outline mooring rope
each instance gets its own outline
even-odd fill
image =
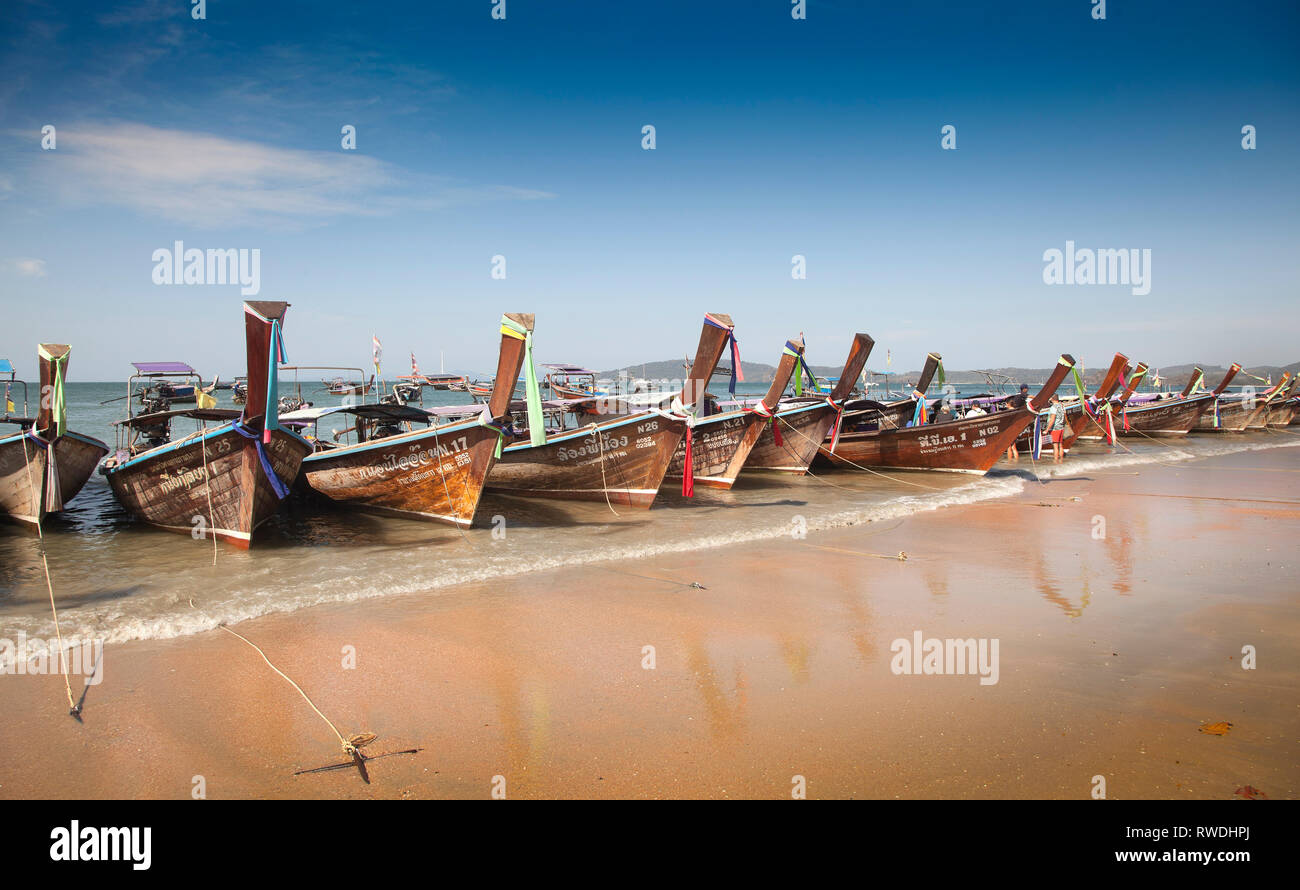
[[[218,547],[213,506],[210,487],[211,481],[208,469],[206,454],[206,434],[201,438],[205,484],[205,492],[207,497],[209,530],[212,536],[213,548],[213,567],[217,565],[217,553]],[[201,432],[206,433],[206,423],[201,420]]]
[[[607,506],[612,513],[617,516],[621,515],[612,506],[609,496],[608,485],[605,470],[603,439],[597,422],[592,422],[591,427],[593,436],[597,439],[599,446],[599,463],[601,468],[602,480],[602,491],[606,500]]]
[[[357,756],[357,746],[350,740],[344,737],[329,718],[325,716],[298,684],[271,662],[262,649],[240,634],[234,631],[223,623],[217,626],[238,638],[254,649],[272,669],[297,690],[302,697],[317,715],[321,717],[335,734],[341,744],[343,752],[349,756]],[[193,607],[192,599],[189,604]]]
[[[26,475],[28,479],[31,502],[35,510],[35,519],[38,532],[38,548],[41,554],[44,572],[59,649],[59,661],[65,683],[65,689],[71,714],[76,717],[80,710],[76,703],[71,689],[66,655],[63,643],[47,556],[45,549],[41,516],[43,498],[38,499],[32,479],[29,456],[26,442],[27,434],[23,431],[22,436]],[[46,460],[50,461],[54,459],[51,444],[46,453]]]
[[[467,541],[468,537],[458,521],[457,506],[452,504],[452,498],[442,468],[442,451],[439,439],[438,427],[434,427],[433,430],[438,461],[437,466],[440,478],[442,482],[449,507],[452,511],[453,516],[453,520],[452,524],[456,527],[462,539]]]
[[[933,491],[949,491],[945,488],[927,485],[887,474],[858,464],[836,453],[835,459],[861,470],[894,481]],[[782,419],[788,429],[808,442],[812,442],[811,438],[805,435],[792,425]],[[832,452],[821,443],[817,443],[817,448],[831,457]]]

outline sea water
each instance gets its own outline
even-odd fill
[[[61,515],[46,520],[44,542],[64,638],[110,641],[178,637],[273,612],[289,612],[317,605],[413,594],[424,596],[455,595],[454,584],[507,577],[555,567],[626,560],[895,519],[927,510],[1009,496],[1035,483],[1033,473],[1071,475],[1262,448],[1297,445],[1300,436],[1261,433],[1193,435],[1181,440],[1122,439],[1122,446],[1078,445],[1062,466],[1001,463],[985,477],[929,472],[868,472],[819,468],[802,478],[744,472],[730,492],[697,487],[693,499],[681,497],[679,483],[667,482],[650,511],[594,503],[515,498],[485,492],[474,527],[468,530],[292,501],[260,530],[248,552],[218,543],[214,568],[212,541],[157,530],[127,516],[115,501],[103,477],[96,473]],[[37,535],[0,522],[0,638],[53,636],[53,627]],[[69,427],[115,445],[112,422],[125,415],[124,395],[123,383],[72,383],[67,386]],[[425,406],[469,403],[467,394],[425,390]],[[342,401],[305,383],[302,395],[320,406]],[[738,395],[759,395],[766,389],[762,384],[740,384]],[[218,391],[219,407],[233,407],[230,391]],[[181,419],[175,429],[180,435],[190,431],[190,421]],[[321,434],[344,421],[326,419]],[[293,383],[283,381],[281,394],[293,392]]]

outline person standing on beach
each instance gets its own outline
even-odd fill
[[[1061,463],[1063,459],[1063,444],[1064,424],[1066,411],[1065,407],[1057,396],[1053,395],[1050,401],[1050,406],[1047,412],[1047,428],[1050,434],[1050,439],[1053,449],[1053,463]]]
[[[1027,384],[1021,384],[1018,395],[1013,396],[1008,399],[1006,403],[1009,409],[1014,409],[1020,408],[1026,406],[1029,398],[1029,388]],[[1019,454],[1016,442],[1013,440],[1007,451],[1007,459],[1013,461],[1018,461]]]

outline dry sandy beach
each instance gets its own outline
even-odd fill
[[[235,626],[302,687],[343,733],[377,732],[370,754],[419,747],[419,753],[371,760],[369,786],[351,769],[295,776],[294,771],[340,761],[339,744],[325,722],[249,647],[225,631],[109,646],[103,684],[89,688],[82,725],[68,717],[61,677],[5,677],[0,683],[0,798],[188,798],[199,775],[209,798],[487,798],[502,781],[509,798],[785,798],[802,776],[810,798],[1089,798],[1100,775],[1108,798],[1230,798],[1248,785],[1275,799],[1300,795],[1300,617],[1295,537],[1300,528],[1300,448],[1276,448],[1177,463],[1124,467],[1032,485],[1017,496],[794,537],[609,564],[565,568],[436,591],[266,616]],[[891,642],[923,637],[998,640],[998,683],[982,686],[979,676],[899,676],[891,671]],[[1222,737],[1198,731],[1220,720],[1233,724]],[[1256,669],[1240,665],[1246,645],[1256,647]],[[343,669],[345,646],[356,647],[356,669]]]

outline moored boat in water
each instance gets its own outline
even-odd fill
[[[248,369],[246,400],[242,411],[214,409],[165,410],[133,415],[118,423],[118,450],[99,467],[124,510],[161,529],[204,537],[209,535],[244,549],[250,546],[254,531],[275,513],[297,475],[303,458],[312,451],[312,445],[300,435],[278,424],[277,360],[283,360],[281,328],[288,303],[271,301],[250,301],[243,304]],[[181,417],[196,420],[201,428],[181,438],[172,437],[172,424]]]
[[[38,408],[34,418],[11,412],[10,397],[14,386],[21,383],[26,393],[26,383],[18,379],[8,360],[0,362],[0,373],[8,372],[4,410],[0,423],[17,427],[17,432],[0,432],[0,517],[34,528],[40,525],[48,514],[60,512],[80,491],[109,449],[104,442],[67,429],[65,385],[71,347],[64,344],[39,344],[38,349],[39,381]],[[24,397],[24,415],[28,413],[28,402]]]
[[[793,373],[803,370],[801,366],[804,344],[801,336],[796,340],[786,342],[767,393],[753,406],[737,401],[722,406],[717,413],[691,418],[689,436],[683,436],[666,473],[667,477],[683,479],[684,492],[695,484],[713,488],[728,489],[732,487],[764,429],[775,423],[774,413]],[[735,356],[735,368],[740,366]],[[686,466],[690,460],[689,474]]]
[[[1051,397],[1073,367],[1074,361],[1070,355],[1061,355],[1057,365],[1039,392],[1027,400],[1026,406],[996,411],[978,417],[934,423],[923,423],[901,428],[844,432],[827,456],[834,465],[849,467],[931,470],[985,474],[1037,415],[1045,410]]]
[[[830,394],[826,396],[797,396],[779,401],[773,423],[763,428],[742,469],[749,471],[775,472],[800,476],[806,474],[813,460],[828,439],[833,440],[855,382],[863,369],[875,343],[869,335],[860,332],[855,334],[845,365]],[[802,354],[799,363],[803,366]]]
[[[1172,437],[1186,435],[1197,423],[1201,416],[1213,407],[1215,401],[1226,389],[1241,367],[1234,363],[1228,370],[1218,387],[1213,392],[1197,392],[1205,377],[1200,368],[1194,370],[1184,390],[1178,396],[1164,396],[1160,394],[1130,398],[1121,411],[1121,422],[1117,424],[1116,432],[1122,436]]]
[[[502,454],[488,478],[487,488],[506,494],[530,497],[585,500],[648,508],[657,495],[671,459],[686,429],[686,413],[701,400],[733,326],[729,316],[713,313],[705,316],[696,357],[673,411],[655,409],[595,421],[573,429],[547,430],[543,421],[540,392],[531,358],[531,339],[525,361],[527,377],[527,429]]]
[[[289,425],[310,424],[317,430],[323,417],[349,417],[353,441],[340,444],[315,436],[316,451],[303,460],[302,473],[311,489],[337,502],[371,511],[465,526],[471,525],[503,434],[500,424],[508,410],[513,387],[524,358],[526,338],[531,336],[535,317],[530,314],[509,313],[502,317],[496,386],[485,409],[468,419],[444,420],[438,413],[396,403],[351,405],[299,411],[284,415],[280,420]]]

